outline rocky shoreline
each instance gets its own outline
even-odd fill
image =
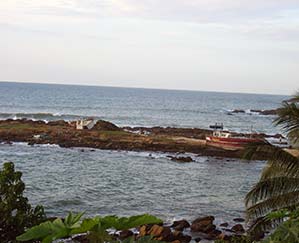
[[[77,130],[74,122],[67,122],[62,120],[49,122],[39,121],[34,121],[25,119],[15,120],[10,119],[0,121],[0,142],[4,143],[19,142],[26,142],[30,145],[39,144],[56,144],[64,148],[75,147],[82,147],[98,149],[134,151],[167,152],[184,154],[185,153],[192,153],[201,156],[212,156],[230,158],[242,158],[243,152],[239,150],[234,151],[217,148],[206,145],[205,137],[212,134],[212,130],[193,128],[172,128],[154,127],[150,128],[144,127],[118,127],[110,122],[99,120],[93,128],[89,130]],[[193,162],[189,158],[180,157],[176,158],[171,158],[172,160],[186,162]],[[256,137],[270,137],[265,134],[255,134]],[[282,136],[278,134],[272,137],[278,137]]]
[[[167,224],[163,223],[158,225],[144,225],[136,229],[126,230],[117,232],[113,234],[113,237],[122,241],[130,237],[134,237],[136,239],[146,236],[152,236],[153,239],[165,242],[177,243],[202,242],[212,242],[216,240],[223,240],[226,242],[230,242],[232,238],[236,239],[236,238],[245,236],[245,219],[241,218],[237,218],[233,219],[234,223],[230,224],[226,222],[216,225],[214,216],[206,216],[197,218],[191,222],[184,219],[172,222],[172,224]],[[85,236],[86,235],[78,235],[80,236],[75,236],[72,240],[86,243],[89,242]],[[254,235],[255,240],[261,239],[265,235]]]

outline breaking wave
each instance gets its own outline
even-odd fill
[[[27,118],[25,119],[36,120],[42,120],[46,122],[51,121],[59,120],[63,120],[68,121],[77,120],[81,118],[87,118],[87,116],[75,115],[71,114],[47,113],[0,113],[0,120],[13,119],[13,120],[22,119]],[[92,116],[96,119],[100,119],[100,117]]]

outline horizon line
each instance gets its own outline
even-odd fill
[[[47,81],[45,82],[31,81],[25,81],[5,80],[0,80],[0,83],[11,83],[26,84],[30,84],[51,85],[64,85],[73,86],[94,87],[99,87],[116,88],[137,89],[159,90],[172,91],[177,91],[198,92],[204,92],[217,93],[246,94],[263,95],[284,96],[290,96],[293,94],[288,94],[268,93],[256,93],[252,92],[232,91],[222,91],[208,90],[188,89],[184,89],[164,88],[144,87],[129,86],[119,86],[107,85],[87,84],[70,83],[50,82]]]

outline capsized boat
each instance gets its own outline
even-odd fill
[[[206,144],[212,146],[221,148],[229,150],[234,150],[243,149],[247,146],[251,144],[261,143],[265,142],[263,138],[255,138],[243,136],[239,136],[231,133],[227,131],[223,131],[215,130],[212,136],[207,136],[206,139]]]

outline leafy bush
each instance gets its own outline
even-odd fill
[[[0,237],[0,242],[14,242],[17,235],[23,233],[25,228],[38,224],[45,218],[44,210],[42,206],[38,206],[33,209],[29,203],[27,198],[22,195],[25,189],[25,185],[21,179],[23,173],[19,172],[16,172],[14,168],[14,164],[10,162],[7,163],[4,163],[3,168],[0,172]]]
[[[249,237],[245,236],[233,236],[228,240],[216,240],[215,243],[254,243]]]
[[[64,221],[62,219],[58,218],[52,222],[51,221],[47,221],[31,228],[17,238],[18,241],[42,240],[42,243],[50,243],[57,239],[69,237],[78,234],[86,233],[89,240],[93,243],[112,242],[112,237],[107,233],[107,229],[123,230],[133,228],[141,225],[148,224],[158,224],[162,222],[161,220],[153,216],[147,214],[129,217],[130,218],[124,217],[120,218],[116,216],[109,216],[103,217],[97,216],[93,218],[88,218],[84,219],[81,223],[79,222],[83,214],[84,213],[75,214],[69,213],[69,214]]]
[[[262,243],[284,243],[286,242],[299,243],[299,210],[297,209],[290,210],[284,209],[281,210],[272,212],[267,215],[266,220],[272,221],[276,221],[281,222],[275,231],[265,239]]]

